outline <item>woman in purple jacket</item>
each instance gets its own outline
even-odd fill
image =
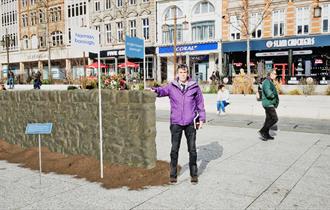
[[[171,156],[170,171],[170,183],[177,183],[177,171],[178,155],[183,131],[184,131],[187,141],[189,156],[189,164],[191,179],[192,183],[198,183],[197,164],[196,137],[196,129],[194,125],[194,119],[198,114],[200,122],[198,127],[201,128],[206,119],[205,117],[204,100],[201,90],[196,81],[189,80],[187,66],[183,64],[178,66],[178,79],[163,87],[159,87],[154,89],[158,96],[159,97],[163,97],[168,96],[170,100],[171,110],[170,122],[171,138],[171,142],[172,144],[170,158]]]

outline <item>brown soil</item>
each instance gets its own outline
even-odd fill
[[[54,172],[58,174],[63,174],[74,175],[75,178],[84,178],[89,181],[101,183],[104,188],[119,188],[125,186],[132,190],[142,189],[148,186],[156,186],[169,184],[169,163],[164,161],[156,161],[156,167],[152,169],[135,168],[122,165],[112,164],[105,162],[104,165],[104,178],[100,179],[100,165],[99,161],[91,157],[80,155],[65,155],[49,151],[47,147],[42,147],[42,172],[45,173]],[[35,170],[39,170],[39,161],[38,148],[36,147],[26,149],[22,149],[19,145],[10,144],[0,139],[0,160],[5,160],[11,163],[18,163],[22,167],[29,168]]]

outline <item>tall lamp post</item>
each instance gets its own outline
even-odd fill
[[[8,34],[8,29],[6,29],[6,33],[4,37],[3,37],[1,41],[1,45],[6,49],[7,59],[7,79],[9,74],[9,68],[10,70],[9,65],[10,65],[9,58],[9,49],[11,45],[15,44],[15,39],[11,39],[13,38]]]
[[[176,77],[177,61],[177,49],[176,51],[177,43],[177,20],[180,19],[186,19],[186,16],[178,17],[177,16],[177,6],[173,7],[173,18],[166,18],[165,16],[165,22],[168,20],[173,20],[173,56],[174,74],[174,78]],[[165,23],[162,26],[163,33],[164,32],[170,32],[169,25]],[[189,22],[185,20],[182,24],[183,26],[183,30],[188,30],[189,24]]]

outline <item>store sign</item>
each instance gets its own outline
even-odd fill
[[[288,56],[288,51],[277,51],[273,52],[268,52],[256,53],[256,57],[260,57],[277,56]],[[298,51],[293,51],[293,55],[305,55],[312,54],[313,51],[311,50],[300,50]]]
[[[142,39],[135,37],[126,36],[125,43],[125,52],[127,57],[134,58],[138,58],[143,59],[145,55],[145,50],[144,39]]]
[[[191,52],[200,51],[217,50],[218,48],[218,44],[217,42],[213,42],[213,43],[200,44],[186,45],[177,46],[176,48],[176,52],[178,53]],[[160,54],[167,53],[173,53],[173,46],[168,46],[170,47],[161,47],[159,48],[159,52]]]
[[[313,46],[315,43],[315,38],[296,38],[292,39],[288,39],[274,40],[270,40],[266,42],[266,47],[269,48],[291,47],[304,46]]]
[[[125,55],[125,50],[109,50],[111,51],[106,51],[106,57],[113,57]],[[103,57],[102,55],[101,57]]]
[[[323,60],[321,59],[315,59],[315,62],[313,63],[318,64],[323,64]]]

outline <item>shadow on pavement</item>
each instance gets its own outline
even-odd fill
[[[197,165],[201,160],[201,162],[198,168],[198,175],[201,175],[204,171],[209,163],[210,162],[213,160],[215,160],[221,157],[223,153],[223,147],[217,142],[213,142],[206,145],[202,145],[197,147]],[[189,170],[189,162],[182,167],[180,175],[181,173],[181,175],[187,170]]]

